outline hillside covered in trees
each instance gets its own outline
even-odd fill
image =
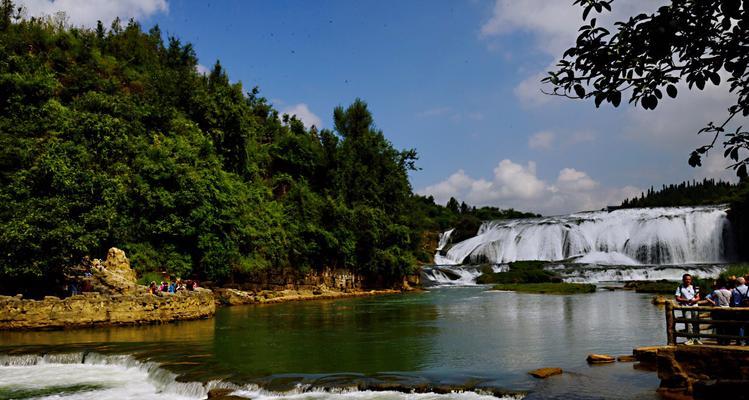
[[[679,184],[664,185],[659,189],[651,188],[639,197],[623,200],[621,208],[686,206],[720,204],[727,204],[737,200],[746,192],[746,183],[733,183],[711,179],[705,179],[701,181],[686,181]]]
[[[307,127],[293,116],[280,115],[256,89],[233,83],[218,61],[208,74],[197,73],[197,58],[192,46],[172,37],[166,40],[157,26],[145,32],[137,22],[87,29],[66,26],[60,19],[15,19],[11,2],[4,1],[0,31],[0,292],[15,293],[61,283],[66,271],[87,256],[102,256],[111,245],[125,249],[138,272],[167,271],[176,276],[190,276],[221,282],[241,280],[244,275],[269,268],[291,268],[301,271],[330,267],[346,268],[385,281],[410,273],[418,262],[429,259],[420,242],[423,231],[447,229],[469,213],[438,206],[433,199],[413,195],[407,172],[415,169],[416,151],[395,149],[375,124],[367,105],[361,100],[333,110],[334,130]]]

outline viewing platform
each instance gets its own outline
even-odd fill
[[[664,398],[692,398],[696,399],[733,398],[747,398],[747,395],[735,396],[746,392],[745,388],[749,383],[749,346],[745,345],[749,337],[749,329],[745,329],[743,337],[739,329],[749,326],[749,308],[736,307],[732,308],[720,307],[680,306],[669,300],[665,306],[665,311],[668,345],[657,348],[656,363],[658,376],[661,381],[659,392]]]

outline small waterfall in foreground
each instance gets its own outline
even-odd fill
[[[180,382],[177,375],[161,367],[158,363],[140,361],[129,355],[107,355],[90,352],[77,352],[58,354],[0,354],[0,398],[17,398],[87,400],[95,399],[150,400],[194,400],[205,399],[211,389],[230,389],[237,398],[272,400],[297,399],[322,400],[383,400],[522,400],[524,394],[495,394],[491,390],[458,390],[433,392],[418,387],[410,391],[373,388],[363,389],[355,382],[347,386],[318,386],[307,384],[298,384],[291,390],[280,392],[267,390],[256,384],[239,384],[223,381],[197,382]]]
[[[562,216],[485,222],[480,228],[476,236],[454,245],[440,260],[443,264],[484,263],[499,264],[522,260],[568,261],[588,264],[633,265],[643,264],[652,265],[722,263],[731,259],[731,235],[726,206],[706,206],[702,207],[678,207],[586,212]]]

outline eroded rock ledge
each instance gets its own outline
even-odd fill
[[[213,293],[206,289],[200,289],[159,296],[148,294],[145,287],[136,284],[136,276],[122,250],[111,248],[105,261],[96,260],[92,261],[91,276],[86,278],[96,291],[61,299],[53,296],[48,296],[41,300],[24,299],[19,296],[0,296],[0,330],[69,328],[102,325],[126,325],[160,323],[182,320],[207,318],[215,313],[216,307]]]

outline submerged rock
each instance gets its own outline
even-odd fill
[[[563,370],[561,368],[551,367],[541,368],[527,372],[532,376],[538,378],[543,379],[547,378],[551,376],[562,374]]]
[[[209,391],[207,395],[207,399],[216,400],[232,400],[239,399],[246,400],[246,398],[237,396],[231,394],[235,391],[234,389],[219,388],[213,389]]]
[[[621,355],[617,357],[617,361],[620,362],[634,362],[638,360],[632,355]]]
[[[613,356],[601,354],[589,354],[586,359],[588,363],[593,364],[612,363],[616,361],[616,360]]]

